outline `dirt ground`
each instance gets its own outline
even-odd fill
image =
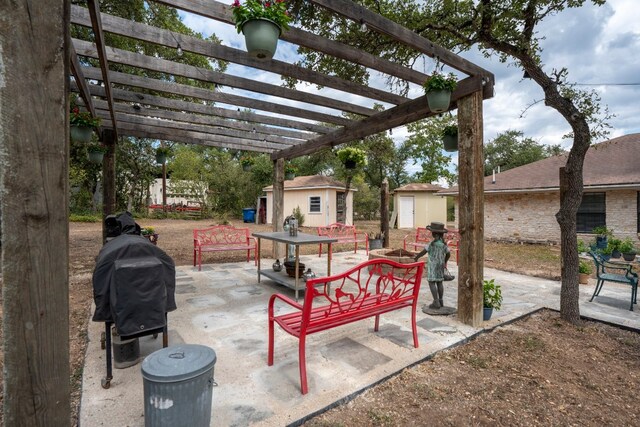
[[[640,390],[640,335],[599,324],[585,324],[577,327],[566,324],[553,312],[544,312],[484,335],[463,346],[440,354],[430,361],[408,370],[350,402],[320,416],[308,423],[315,426],[410,425],[640,425],[633,401]],[[83,359],[86,346],[86,331],[93,297],[91,279],[95,259],[102,245],[100,223],[71,223],[70,228],[70,339],[72,399],[72,425],[76,425],[80,397]],[[560,274],[559,247],[490,243],[485,244],[485,266],[558,280]],[[142,220],[137,221],[142,227],[153,226],[159,235],[158,246],[174,259],[176,265],[193,265],[192,230],[218,224],[215,220]],[[245,261],[243,252],[205,253],[205,263]],[[393,229],[390,234],[390,248],[400,248],[408,231]],[[380,225],[375,222],[356,222],[357,229],[376,234]],[[271,231],[271,225],[245,224],[237,219],[232,225],[249,227],[251,231]],[[269,258],[271,250],[270,242],[264,241],[262,255]],[[302,246],[301,253],[315,253],[316,247]],[[334,251],[349,250],[354,246],[334,246]],[[315,233],[315,229],[301,226],[301,232]]]

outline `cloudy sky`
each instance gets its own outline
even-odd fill
[[[611,121],[611,137],[640,132],[640,114],[638,110],[640,94],[640,26],[637,21],[638,0],[608,0],[604,6],[596,7],[589,4],[579,9],[571,9],[559,15],[548,18],[537,32],[545,37],[541,44],[544,69],[548,73],[554,68],[566,67],[569,71],[569,81],[585,85],[581,88],[596,90],[603,102],[615,116]],[[512,129],[518,130],[542,144],[560,144],[565,148],[570,146],[571,140],[562,140],[562,136],[571,130],[559,114],[542,103],[542,90],[530,80],[522,78],[522,71],[512,65],[500,63],[497,59],[486,59],[477,52],[464,52],[462,56],[493,72],[496,78],[495,97],[484,102],[484,139],[486,143],[504,131]],[[237,34],[233,27],[193,15],[181,14],[186,25],[206,36],[213,32],[221,39],[223,44],[239,49],[245,49],[243,36]],[[258,80],[280,84],[279,76],[232,65],[227,72],[234,73]],[[275,58],[289,62],[295,59],[296,46],[281,41]],[[429,60],[418,64],[419,70],[429,73],[434,70],[434,63]],[[394,129],[393,138],[398,141],[406,136],[406,130]],[[422,94],[420,87],[414,87],[409,95],[411,99]],[[315,91],[315,86],[300,85],[298,90]],[[383,85],[382,80],[372,79],[371,86]],[[355,98],[348,100],[355,103],[366,103]],[[240,90],[226,89],[236,94],[243,94]],[[339,96],[346,101],[344,94]]]

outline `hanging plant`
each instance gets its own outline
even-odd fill
[[[261,59],[271,59],[275,53],[277,46],[278,39],[281,33],[289,29],[289,24],[292,19],[287,10],[286,2],[283,0],[265,1],[259,0],[246,0],[243,6],[238,0],[235,0],[232,6],[232,12],[235,20],[237,32],[244,34],[247,51],[251,56]]]
[[[255,164],[255,160],[253,157],[247,156],[242,156],[240,159],[240,163],[244,171],[249,171],[254,164]]]
[[[458,150],[458,129],[457,125],[449,125],[444,127],[442,134],[444,150],[448,152],[454,152]]]
[[[355,147],[351,147],[347,146],[337,151],[336,154],[341,161],[344,165],[346,169],[352,170],[358,167],[363,167],[367,165],[366,153],[363,149]]]
[[[171,155],[171,150],[169,147],[161,146],[156,149],[156,160],[158,164],[162,164],[166,163],[167,158]]]
[[[426,80],[423,85],[430,110],[436,113],[447,111],[449,107],[451,94],[457,87],[457,78],[452,72],[446,75],[436,72],[434,72],[430,78]]]
[[[104,154],[108,151],[108,147],[103,144],[97,143],[93,143],[87,146],[88,158],[90,162],[99,164],[103,162]]]
[[[285,179],[290,180],[294,179],[297,172],[297,167],[291,164],[286,164],[284,169],[285,175]]]
[[[77,103],[77,96],[71,97],[70,106],[70,136],[74,141],[86,143],[90,141],[94,129],[100,126],[101,121],[99,117],[94,118],[89,111],[81,111]]]

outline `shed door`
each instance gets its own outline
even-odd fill
[[[398,224],[398,228],[414,228],[414,197],[410,196],[399,196],[399,207]]]

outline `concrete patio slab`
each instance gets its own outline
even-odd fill
[[[294,423],[441,350],[463,341],[482,330],[459,323],[456,316],[430,316],[417,309],[420,348],[413,348],[408,309],[382,315],[379,332],[373,332],[373,321],[365,320],[310,336],[307,341],[307,365],[309,393],[301,396],[298,366],[298,341],[276,326],[274,366],[267,366],[267,302],[272,293],[283,293],[293,298],[294,291],[265,278],[258,284],[256,269],[253,263],[204,264],[201,272],[190,266],[178,266],[176,292],[177,310],[169,314],[169,346],[184,343],[205,345],[215,349],[217,359],[213,374],[218,385],[213,390],[211,426],[281,426]],[[110,389],[103,389],[100,383],[106,372],[105,351],[100,348],[100,337],[105,324],[91,322],[88,329],[89,342],[85,363],[80,418],[80,426],[144,426],[143,381],[140,363],[128,368],[114,370]],[[482,327],[491,328],[543,307],[559,309],[560,282],[485,269],[485,277],[502,285],[504,305]],[[640,328],[640,311],[628,311],[630,288],[607,284],[595,302],[588,302],[595,286],[593,282],[580,288],[580,309],[584,316],[632,328]],[[364,251],[334,254],[332,272],[340,272],[367,259]],[[162,338],[140,337],[141,359],[162,347]],[[457,279],[445,285],[445,305],[457,307]],[[301,260],[315,271],[326,269],[326,257],[301,256]],[[432,302],[426,282],[421,289],[420,306]],[[263,259],[262,266],[271,266],[274,260]],[[451,272],[458,277],[454,265]]]

